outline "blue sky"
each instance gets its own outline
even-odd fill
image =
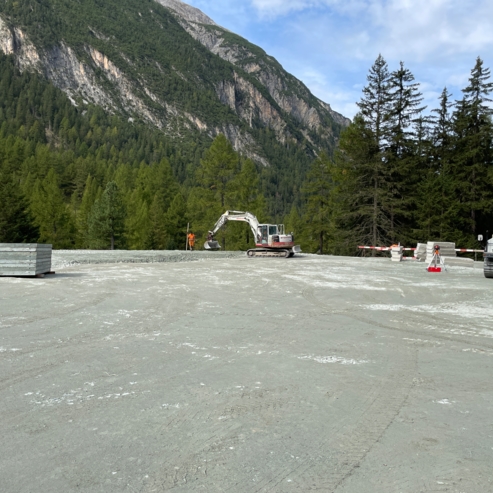
[[[219,24],[260,46],[270,55],[274,56],[287,70],[305,83],[315,95],[346,116],[353,117],[369,69],[380,52],[386,60],[391,70],[396,69],[400,61],[404,62],[421,85],[428,111],[437,106],[437,99],[445,85],[456,99],[460,98],[478,55],[482,58],[486,67],[493,67],[493,0],[215,0],[185,0],[190,4],[200,9]]]

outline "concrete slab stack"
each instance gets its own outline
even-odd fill
[[[400,262],[402,260],[403,254],[403,247],[401,246],[392,246],[391,249],[391,261],[398,262]]]
[[[51,271],[52,245],[48,244],[32,244],[10,243],[0,243],[0,276],[36,276],[45,274]]]
[[[488,240],[486,248],[484,255],[484,276],[487,278],[493,278],[493,238],[492,238]]]
[[[415,255],[418,261],[424,261],[426,260],[427,252],[427,244],[423,243],[418,243],[416,248]]]
[[[428,264],[432,260],[434,253],[434,246],[439,244],[440,248],[440,256],[445,258],[447,257],[451,258],[452,257],[456,258],[455,243],[450,242],[446,242],[428,241],[426,245],[426,261]]]

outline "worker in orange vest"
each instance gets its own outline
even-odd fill
[[[190,249],[191,250],[193,250],[195,242],[195,235],[190,231],[188,235],[188,241]]]

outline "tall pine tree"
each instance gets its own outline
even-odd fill
[[[25,199],[18,185],[10,174],[5,172],[0,172],[0,243],[14,243],[37,242],[39,234],[38,228],[33,224],[33,220],[28,209],[28,203]]]
[[[324,254],[329,241],[333,240],[334,232],[334,203],[332,195],[334,189],[333,172],[333,166],[327,155],[323,153],[313,162],[307,175],[303,190],[306,196],[306,207],[305,218],[306,226],[305,231],[309,232],[314,241],[317,246],[316,251],[321,254]]]
[[[347,130],[341,134],[336,160],[341,182],[340,208],[337,221],[343,234],[345,246],[363,244],[378,245],[387,244],[391,241],[392,229],[391,213],[392,177],[387,161],[387,152],[390,136],[391,90],[390,74],[386,62],[380,54],[367,75],[368,84],[363,90],[362,99],[357,103],[360,110]]]
[[[124,237],[124,230],[125,208],[119,189],[115,182],[109,182],[106,187],[100,199],[96,200],[89,219],[89,230],[90,244],[91,248],[102,249],[108,249],[123,248],[125,244]]]
[[[403,241],[410,226],[415,206],[415,194],[417,185],[422,172],[419,150],[416,146],[415,124],[425,107],[421,106],[423,99],[422,95],[419,91],[419,84],[414,82],[414,75],[400,62],[399,68],[390,74],[390,91],[391,95],[389,113],[389,122],[388,145],[385,159],[388,167],[390,188],[389,193],[390,233],[391,242]]]
[[[457,102],[453,125],[456,141],[454,156],[455,193],[461,209],[462,228],[470,233],[469,243],[474,242],[474,236],[488,228],[487,219],[493,208],[493,196],[491,170],[493,163],[493,145],[492,141],[493,133],[492,117],[493,111],[488,104],[492,100],[488,97],[493,90],[493,84],[490,80],[490,70],[483,67],[483,61],[478,57],[469,79],[469,84],[463,91],[463,99]]]
[[[72,248],[75,244],[75,226],[67,206],[62,192],[60,188],[59,178],[52,167],[44,179],[36,181],[31,199],[31,210],[40,232],[40,241],[46,243],[52,244],[54,248]]]

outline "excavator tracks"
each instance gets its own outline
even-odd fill
[[[251,258],[264,257],[269,257],[288,258],[293,256],[295,253],[288,250],[281,250],[259,249],[251,249],[247,251],[247,256]]]

